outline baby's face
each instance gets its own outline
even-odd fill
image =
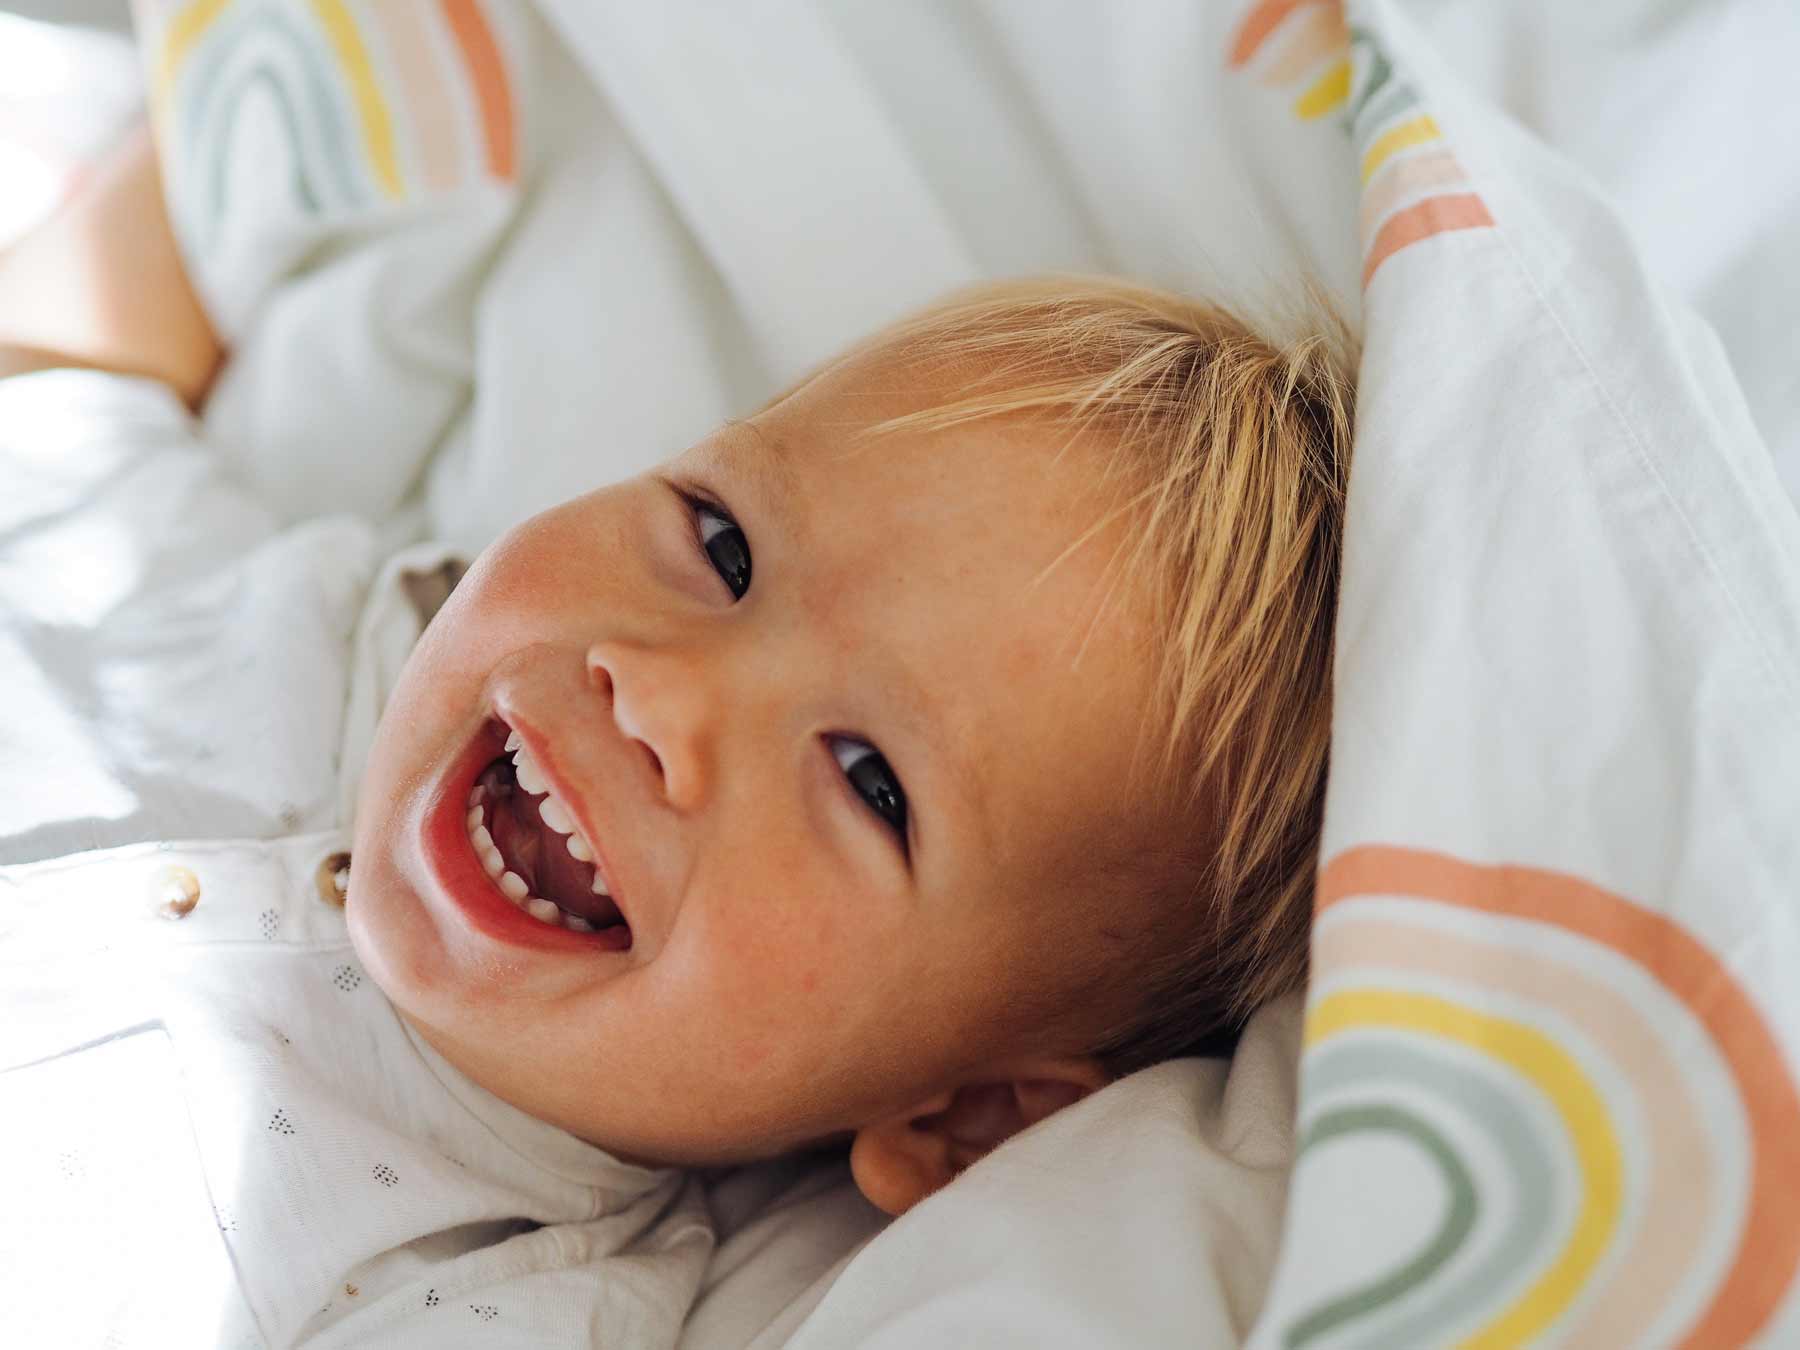
[[[1067,1008],[1108,964],[1135,918],[1104,903],[1089,877],[1169,826],[1120,795],[1150,681],[1138,606],[1101,603],[1120,530],[1110,527],[1050,567],[1097,518],[1093,451],[1078,446],[1052,464],[1047,432],[991,423],[879,441],[846,455],[848,429],[925,404],[866,358],[834,368],[748,423],[729,424],[654,473],[574,500],[525,522],[483,553],[421,639],[382,721],[362,785],[347,919],[358,954],[400,1011],[441,1054],[500,1098],[631,1160],[687,1165],[733,1162],[844,1134],[894,1114],[1009,1057],[1080,1049],[1043,1043],[1046,1013]],[[557,903],[596,932],[546,906],[515,906],[501,887]],[[509,736],[530,761],[515,777]]]

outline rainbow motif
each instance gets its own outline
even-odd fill
[[[1519,866],[1479,865],[1440,853],[1368,843],[1339,853],[1321,870],[1316,893],[1296,1169],[1290,1203],[1291,1283],[1270,1306],[1256,1343],[1382,1350],[1400,1346],[1738,1346],[1792,1327],[1800,1281],[1800,1097],[1790,1053],[1766,1018],[1768,991],[1751,987],[1721,955],[1736,937],[1703,909],[1667,913],[1566,874]],[[1337,0],[1254,0],[1233,31],[1226,64],[1282,95],[1299,119],[1338,118],[1358,158],[1364,289],[1390,257],[1431,236],[1495,225],[1439,126],[1379,40],[1347,22]],[[1330,1251],[1329,1259],[1305,1249],[1310,1236]]]
[[[1441,853],[1368,845],[1339,854],[1321,871],[1316,902],[1313,987],[1306,1026],[1300,1167],[1346,1134],[1389,1134],[1426,1156],[1448,1199],[1436,1229],[1422,1245],[1371,1280],[1300,1312],[1282,1329],[1283,1344],[1298,1348],[1330,1332],[1334,1344],[1512,1346],[1554,1333],[1562,1345],[1745,1345],[1768,1322],[1800,1274],[1800,1226],[1791,1221],[1800,1181],[1800,1094],[1776,1036],[1724,963],[1679,923],[1572,876],[1521,867],[1472,865]]]
[[[1228,69],[1251,71],[1263,86],[1297,92],[1291,110],[1302,119],[1313,120],[1340,110],[1361,162],[1362,201],[1359,220],[1363,259],[1362,282],[1365,289],[1381,264],[1407,246],[1448,231],[1493,226],[1493,219],[1412,88],[1400,78],[1373,35],[1346,25],[1340,0],[1257,0],[1236,28],[1227,58]]]
[[[166,162],[182,172],[185,201],[203,206],[202,237],[210,239],[230,208],[230,145],[243,109],[254,100],[267,101],[282,128],[293,202],[309,214],[397,202],[451,189],[480,177],[511,182],[518,172],[516,112],[506,59],[494,26],[479,0],[189,0],[150,6],[146,36],[151,92]]]

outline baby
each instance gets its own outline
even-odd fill
[[[974,286],[880,331],[655,470],[525,520],[481,553],[425,630],[387,703],[361,781],[342,922],[362,968],[448,1075],[630,1168],[687,1170],[845,1144],[856,1185],[880,1211],[901,1215],[1018,1132],[1130,1071],[1179,1055],[1219,1051],[1254,1007],[1301,984],[1326,766],[1333,620],[1351,399],[1336,333],[1279,349],[1219,307],[1112,280],[1056,276]],[[162,339],[155,374],[197,401],[213,358],[202,335],[186,368]],[[5,367],[112,363],[40,339],[0,353]]]
[[[741,1161],[842,1138],[867,1198],[898,1215],[1013,1133],[1133,1068],[1201,1046],[1301,977],[1312,850],[1325,762],[1332,589],[1343,439],[1343,394],[1304,354],[1282,356],[1212,309],[1127,285],[1048,278],[979,287],[871,339],[651,473],[523,522],[483,553],[422,638],[383,717],[361,790],[347,915],[358,954],[396,1006],[444,1056],[493,1093],[622,1157],[677,1166]]]

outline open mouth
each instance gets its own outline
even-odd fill
[[[476,777],[467,802],[466,828],[476,856],[499,892],[520,911],[545,924],[586,934],[619,929],[610,936],[630,946],[630,929],[611,897],[611,885],[601,870],[590,842],[582,836],[567,805],[557,799],[516,731],[508,733],[505,753],[488,763]]]

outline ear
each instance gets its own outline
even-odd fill
[[[958,1173],[1015,1134],[1106,1085],[1111,1079],[1098,1061],[1086,1056],[1013,1060],[967,1076],[962,1083],[857,1131],[849,1156],[853,1177],[866,1199],[886,1213],[897,1216],[953,1180]]]

